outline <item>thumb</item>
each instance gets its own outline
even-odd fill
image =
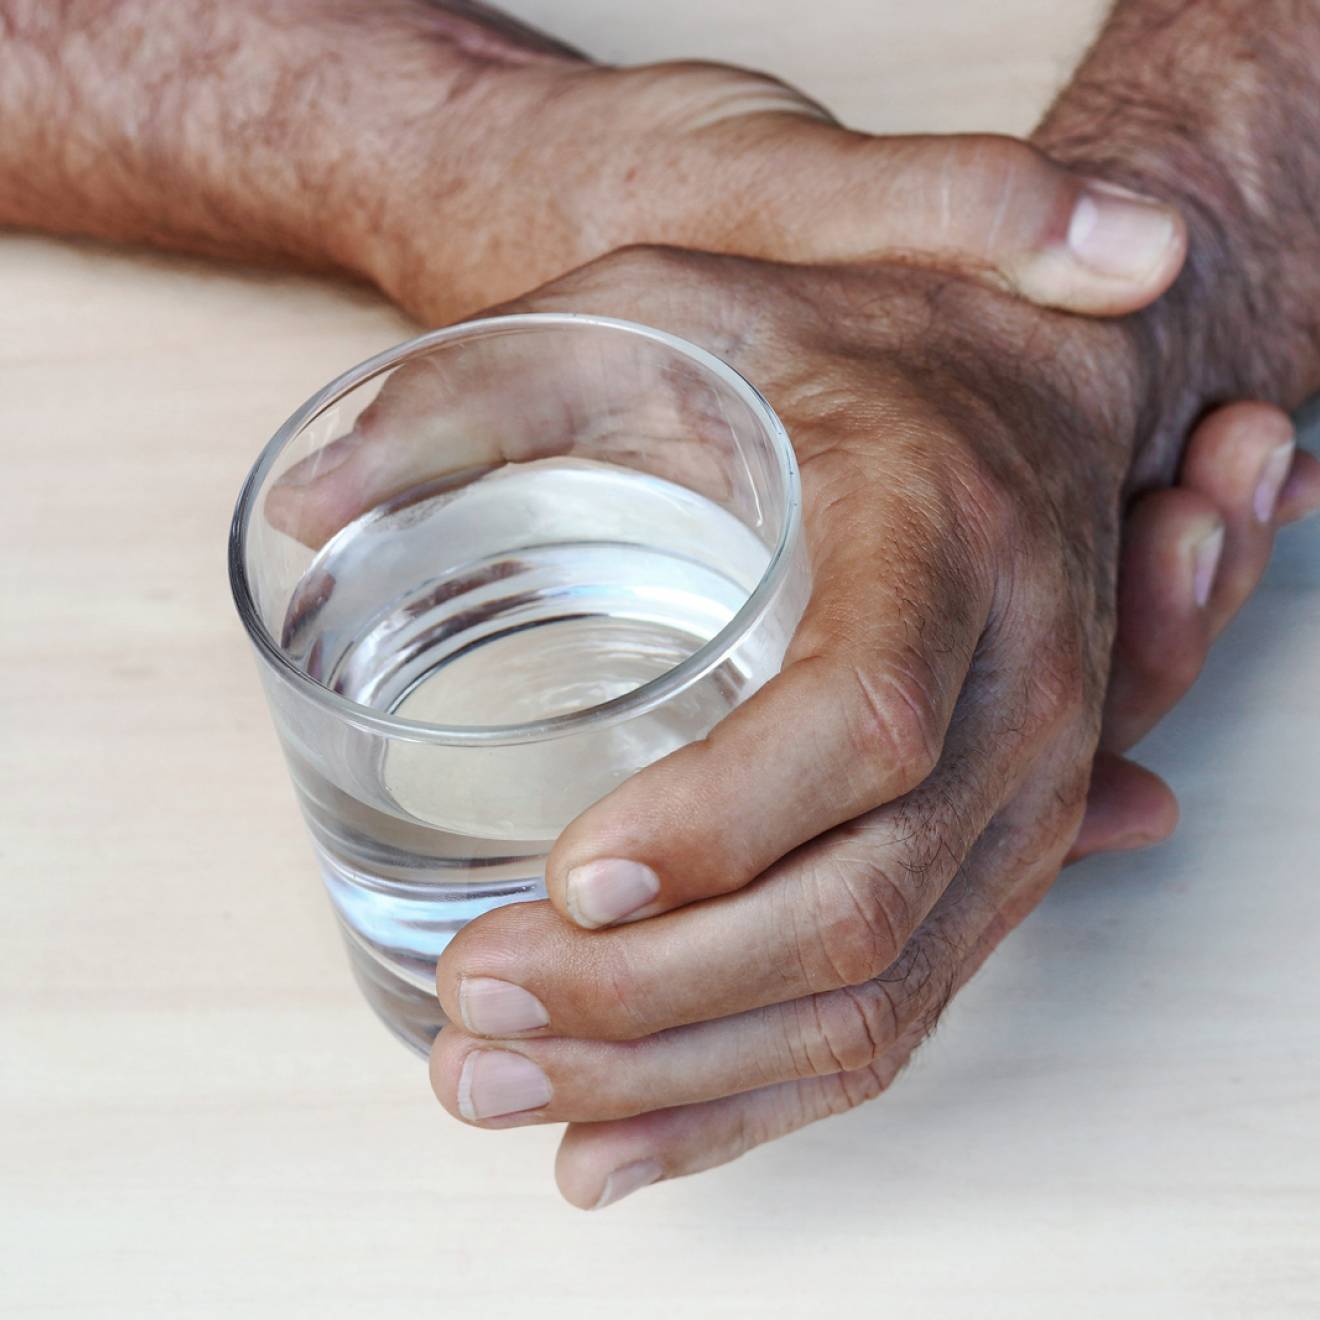
[[[720,239],[722,250],[784,261],[906,260],[949,267],[1006,288],[1036,304],[1092,315],[1120,315],[1150,304],[1174,281],[1186,255],[1186,227],[1175,208],[1101,180],[1077,175],[1026,142],[999,135],[876,137],[850,132],[820,119],[784,116],[773,137],[776,168],[769,172],[751,142],[734,157],[748,174],[737,192],[741,202]],[[718,126],[725,135],[739,130],[736,122]],[[743,133],[762,126],[744,123]]]

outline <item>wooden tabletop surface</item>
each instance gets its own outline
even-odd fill
[[[0,893],[0,1314],[18,1317],[667,1317],[1211,1318],[1320,1316],[1320,1102],[1317,817],[1320,813],[1320,520],[1288,534],[1266,584],[1216,652],[1200,686],[1143,750],[1181,793],[1185,819],[1176,840],[1148,855],[1076,867],[957,1002],[936,1039],[890,1096],[718,1171],[653,1189],[600,1216],[562,1204],[551,1182],[555,1129],[484,1133],[453,1123],[431,1099],[423,1069],[376,1025],[351,984],[225,581],[224,546],[230,507],[246,469],[267,435],[314,387],[412,328],[366,291],[161,257],[9,234],[0,239],[0,424],[7,474],[0,530]],[[511,8],[614,60],[703,55],[767,67],[798,81],[859,127],[1026,129],[1084,45],[1099,6],[1027,0],[910,5],[872,0],[680,0],[647,7],[608,0],[521,0]]]

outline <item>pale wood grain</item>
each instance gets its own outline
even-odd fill
[[[1320,763],[1320,527],[1299,531],[1193,697],[1146,749],[1184,796],[1185,824],[1177,841],[1144,859],[1097,862],[1071,874],[962,998],[912,1074],[884,1101],[697,1180],[659,1187],[598,1218],[567,1209],[551,1187],[552,1131],[483,1134],[452,1123],[430,1099],[422,1069],[375,1025],[349,982],[224,579],[224,540],[231,503],[249,461],[274,426],[323,379],[409,331],[398,315],[359,290],[11,235],[0,242],[0,420],[8,496],[1,521],[0,994],[0,1313],[98,1317],[373,1316],[776,1317],[905,1314],[939,1317],[1299,1317],[1320,1314],[1319,1111],[1316,808]],[[1026,128],[1088,36],[1097,4],[698,3],[520,0],[512,8],[614,59],[690,54],[767,66],[799,81],[857,125],[881,129]]]

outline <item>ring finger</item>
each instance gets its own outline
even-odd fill
[[[1056,871],[1066,834],[1055,829],[1044,799],[1052,800],[1059,778],[1038,773],[1031,788],[997,819],[976,844],[956,879],[894,962],[858,984],[668,1030],[629,1042],[549,1037],[494,1042],[450,1027],[437,1039],[431,1062],[432,1084],[443,1106],[463,1120],[500,1126],[547,1121],[599,1122],[708,1100],[781,1082],[852,1072],[868,1066],[932,1024],[969,969],[1032,906]]]
[[[990,819],[1013,794],[1045,742],[1060,735],[1059,716],[1025,727],[1021,720],[1021,677],[1014,673],[973,675],[947,740],[945,757],[933,775],[904,798],[837,828],[799,849],[744,889],[605,932],[588,932],[562,921],[546,903],[510,905],[490,912],[458,933],[438,962],[436,987],[447,1016],[474,1036],[530,1035],[625,1041],[862,983],[891,964],[943,892]],[[1077,752],[1071,727],[1060,743]],[[1057,801],[1050,810],[1055,820],[1064,809]]]
[[[938,987],[949,997],[971,978],[1003,936],[1042,895],[1057,871],[1057,849],[1039,850],[1039,836],[1031,826],[1041,818],[1042,798],[1054,791],[1052,780],[1041,776],[1033,792],[1022,794],[996,827],[998,843],[981,848],[929,918],[921,937],[930,956],[923,968],[926,980],[915,996],[927,1002],[907,1010],[901,995],[895,1001],[910,1023],[892,1042],[858,1067],[789,1080],[712,1100],[655,1110],[632,1117],[570,1124],[562,1142],[556,1165],[557,1181],[567,1200],[582,1208],[599,1208],[654,1181],[684,1176],[728,1162],[755,1147],[875,1098],[887,1089],[931,1030],[944,999],[929,1000],[928,987]],[[1003,854],[1006,837],[1037,856],[1031,865],[1018,869]]]

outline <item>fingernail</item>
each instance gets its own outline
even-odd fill
[[[1295,446],[1293,440],[1288,440],[1273,450],[1263,466],[1253,497],[1253,510],[1258,523],[1267,524],[1272,521],[1277,507],[1279,496],[1292,464]]]
[[[573,920],[583,927],[594,928],[611,924],[633,913],[654,899],[660,888],[659,878],[650,867],[628,860],[610,858],[597,860],[572,869],[568,874],[566,882],[566,904]]]
[[[1089,180],[1075,204],[1067,236],[1068,247],[1080,263],[1103,275],[1138,280],[1146,278],[1165,260],[1177,234],[1177,225],[1168,207],[1155,200],[1099,180]]]
[[[1224,528],[1221,524],[1201,539],[1193,549],[1194,584],[1194,595],[1197,606],[1202,609],[1207,605],[1222,551],[1224,538]]]
[[[486,1119],[541,1108],[549,1102],[552,1093],[548,1078],[540,1068],[524,1056],[507,1050],[475,1050],[464,1061],[458,1085],[458,1102],[460,1113],[468,1120]]]
[[[647,1159],[623,1166],[608,1175],[599,1198],[592,1209],[601,1209],[654,1182],[661,1176],[662,1168],[655,1160]]]
[[[548,1014],[539,999],[520,986],[493,978],[471,977],[460,980],[458,996],[460,1013],[465,1028],[474,1034],[497,1037],[510,1036],[548,1026]]]

